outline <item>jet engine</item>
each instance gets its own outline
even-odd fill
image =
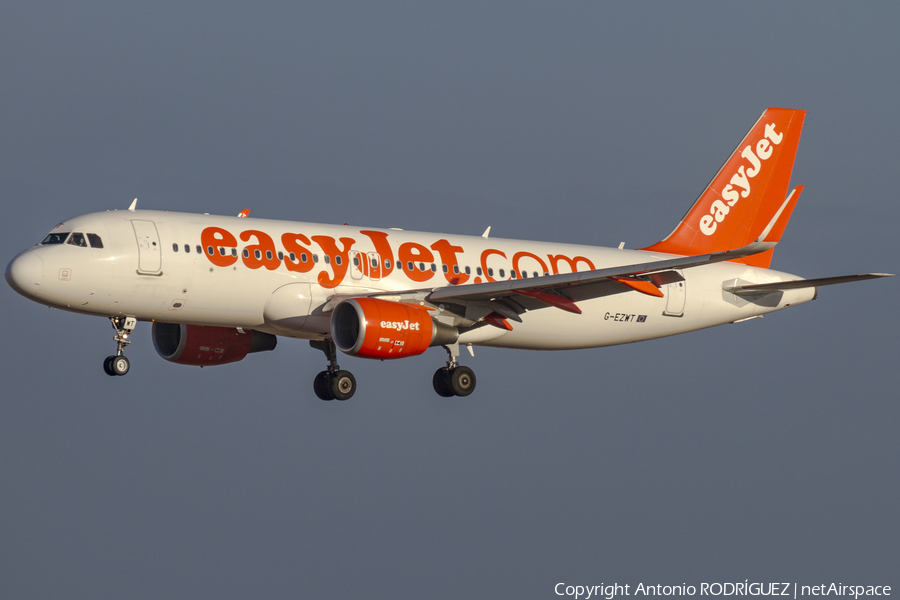
[[[235,328],[178,324],[171,324],[154,322],[152,329],[152,340],[157,353],[165,360],[179,364],[199,366],[217,365],[241,361],[248,353],[273,350],[277,342],[276,336],[253,330],[240,331]]]
[[[356,298],[343,301],[335,307],[331,320],[331,332],[336,346],[344,353],[365,358],[382,359],[393,359],[422,354],[430,346],[453,344],[458,338],[458,329],[433,320],[428,310],[416,305],[373,298]]]

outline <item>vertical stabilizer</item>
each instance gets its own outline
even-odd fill
[[[696,255],[740,248],[756,240],[780,210],[776,228],[779,239],[799,195],[798,189],[786,203],[790,178],[806,111],[778,108],[768,108],[759,119],[671,234],[663,240],[643,250],[685,255]],[[768,267],[771,257],[771,251],[739,260],[757,266]]]

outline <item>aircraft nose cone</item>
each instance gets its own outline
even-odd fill
[[[26,252],[17,256],[6,266],[5,277],[9,285],[19,293],[29,298],[34,296],[37,292],[42,282],[43,274],[43,263],[42,259],[31,252]]]

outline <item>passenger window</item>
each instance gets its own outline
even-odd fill
[[[296,258],[295,253],[291,252],[289,255],[290,261],[292,262],[296,262]],[[305,253],[303,256],[304,256],[305,259]],[[305,262],[305,261],[306,260],[302,261]]]
[[[378,267],[378,262],[376,258],[372,258],[371,261],[371,265],[373,269]]]
[[[72,234],[67,243],[71,245],[82,247],[87,247],[87,243],[85,238],[83,234],[77,232]]]
[[[254,255],[257,260],[261,260],[261,251],[258,249],[254,251]]]
[[[353,261],[353,266],[359,267],[360,265],[359,259],[358,256],[354,256]]]
[[[318,263],[319,261],[318,255],[317,254],[313,254],[312,256],[313,260],[313,263]]]
[[[306,263],[308,259],[308,256],[305,254],[307,253],[301,253],[301,262]],[[292,254],[292,261],[293,259],[293,252]]]
[[[198,254],[202,254],[202,249],[200,245],[196,245],[196,253]],[[211,255],[211,252],[210,253]]]
[[[443,273],[448,273],[449,271],[448,265],[444,264],[443,263],[442,268]],[[458,268],[457,269],[458,271]]]
[[[430,268],[432,272],[436,272],[436,265],[433,263],[431,263]]]
[[[219,252],[221,256],[225,256],[226,255],[226,251],[224,247],[219,247]]]
[[[528,278],[528,275],[526,271],[522,271],[522,278]]]
[[[249,258],[250,256],[249,250],[246,248],[244,248],[242,252],[243,257],[245,258]]]
[[[190,252],[190,245],[188,244],[184,244],[184,252],[189,254]],[[93,246],[93,238],[91,241]],[[89,236],[90,238],[90,233]]]
[[[398,270],[402,270],[402,262],[399,260],[397,260],[396,263],[396,269]],[[411,263],[408,264],[410,265],[409,270],[412,270]]]
[[[338,255],[336,256],[335,257],[335,264],[337,265],[341,265],[342,263],[342,257]]]
[[[267,249],[266,254],[266,259],[270,261],[272,260],[273,256],[271,251]]]
[[[516,279],[517,277],[517,273],[515,270],[511,270],[510,275],[512,279]]]
[[[280,251],[278,251],[277,256],[278,256],[278,260],[281,261],[283,260],[283,253]]]
[[[410,260],[408,263],[407,261],[407,269],[408,271],[412,271],[413,269],[413,264]]]
[[[207,252],[210,256],[214,255],[214,250],[212,246],[211,245],[207,247]]]
[[[465,268],[465,273],[466,275],[470,275],[471,273],[470,268],[471,267],[467,266]]]
[[[391,268],[391,262],[389,259],[385,259],[384,263],[384,267],[387,271],[388,270]]]
[[[237,257],[237,252],[236,248],[232,247],[231,252],[231,253],[233,257]]]
[[[482,271],[481,267],[477,267],[476,269],[476,273],[478,276],[482,276]]]
[[[327,264],[325,265],[330,264],[330,256],[328,255],[324,255],[324,263]]]
[[[459,274],[460,272],[459,267],[458,265],[454,265],[453,270],[454,274]]]
[[[487,272],[488,274],[488,276],[493,277],[493,275],[494,273],[492,268],[488,268]]]
[[[87,236],[89,241],[92,248],[103,248],[103,244],[100,236],[94,233],[88,233]]]
[[[177,243],[173,243],[172,245],[173,251],[177,253],[179,249]]]

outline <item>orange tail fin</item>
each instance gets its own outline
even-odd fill
[[[766,237],[771,241],[777,241],[783,231],[795,204],[800,190],[785,205],[789,182],[805,116],[805,111],[769,107],[759,119],[671,234],[663,240],[642,250],[684,255],[697,255],[740,248],[756,240],[781,209],[776,225]],[[772,250],[764,253],[738,260],[756,266],[769,267]]]

